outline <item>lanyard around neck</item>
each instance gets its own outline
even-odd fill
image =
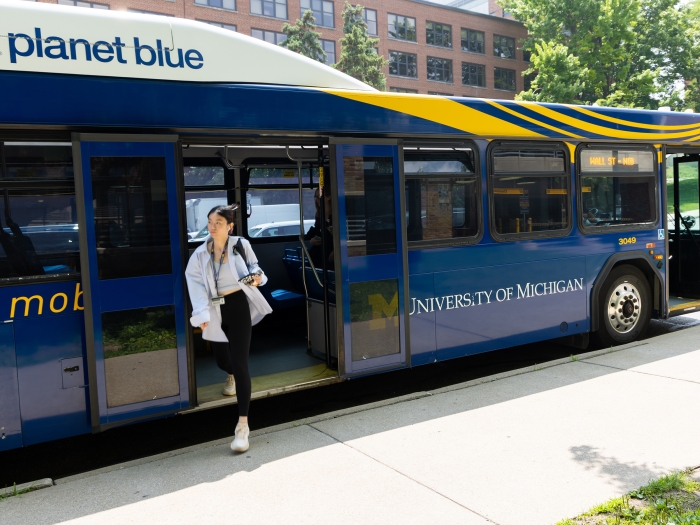
[[[227,251],[228,243],[228,238],[221,253],[219,268],[217,271],[214,261],[214,242],[212,241],[211,259],[212,269],[214,277],[216,295],[218,298],[218,281],[221,268],[224,262],[225,255]]]

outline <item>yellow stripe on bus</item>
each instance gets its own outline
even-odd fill
[[[527,103],[515,103],[525,106],[532,111],[572,127],[580,129],[587,132],[609,137],[623,139],[652,140],[661,140],[680,139],[697,136],[698,129],[674,133],[642,133],[618,130],[589,123],[563,114],[548,108]]]
[[[527,121],[534,124],[567,136],[574,138],[583,138],[582,136],[572,133],[550,125],[537,120],[528,116],[523,115],[511,109],[496,102],[488,100],[486,102],[495,107],[505,112]]]
[[[356,92],[328,89],[322,89],[324,92],[355,101],[380,107],[420,118],[480,136],[500,137],[507,136],[511,137],[544,138],[545,136],[520,126],[505,121],[446,98],[424,95]]]
[[[600,120],[622,125],[644,129],[673,130],[684,130],[693,129],[697,130],[700,129],[700,123],[669,126],[637,123],[597,113],[580,106],[572,106],[571,108],[586,115],[596,118]]]

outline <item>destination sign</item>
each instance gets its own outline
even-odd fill
[[[650,151],[642,151],[624,150],[620,151],[610,150],[583,150],[580,156],[580,168],[582,172],[644,172],[653,171],[653,153]]]

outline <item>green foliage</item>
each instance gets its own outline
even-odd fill
[[[569,53],[566,46],[549,42],[534,42],[534,52],[531,59],[531,67],[524,74],[537,73],[529,91],[522,92],[516,98],[522,100],[542,102],[575,103],[579,94],[585,89],[588,72],[587,67],[581,67],[579,58]]]
[[[0,494],[0,501],[1,501],[12,496],[20,496],[29,492],[32,490],[32,487],[28,487],[20,490],[17,489],[16,483],[14,483],[12,489],[8,492],[7,486]]]
[[[103,334],[105,358],[111,358],[126,355],[173,348],[177,347],[174,314],[166,308],[119,311],[103,314]]]
[[[206,167],[198,166],[192,167],[184,166],[184,177],[186,186],[224,185],[224,171],[223,167],[213,166]]]
[[[342,13],[344,37],[340,39],[341,51],[339,59],[333,67],[383,92],[386,88],[386,79],[381,69],[387,64],[386,59],[375,51],[380,39],[368,37],[367,30],[367,25],[362,15],[363,6],[359,5],[353,6],[346,2]]]
[[[694,12],[700,13],[698,0],[691,6],[676,6],[676,0],[548,0],[502,0],[503,6],[527,26],[530,36],[523,43],[523,47],[531,52],[532,67],[525,73],[535,75],[531,89],[520,94],[520,99],[542,101],[656,109],[661,105],[670,105],[676,109],[700,106],[700,90],[697,83],[700,78],[700,25]]]
[[[561,520],[557,525],[570,525],[609,524],[630,525],[634,524],[649,525],[700,525],[700,496],[698,492],[700,488],[700,483],[689,477],[689,472],[676,472],[652,481],[647,485],[618,498],[613,499],[597,506],[576,518]]]
[[[320,38],[320,33],[316,32],[315,18],[311,10],[307,10],[304,14],[301,19],[297,19],[294,25],[285,22],[282,27],[282,31],[288,38],[279,45],[307,57],[322,63],[326,62],[327,56],[321,45]]]
[[[679,188],[680,210],[681,213],[697,210],[699,206],[699,195],[697,171],[697,163],[681,163],[679,166]],[[667,204],[670,215],[675,213],[674,190],[675,183],[673,177],[673,163],[669,162],[667,165]]]

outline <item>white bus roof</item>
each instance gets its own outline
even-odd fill
[[[187,19],[11,0],[0,0],[0,70],[26,72],[200,82],[245,83],[375,91],[372,87],[332,68],[275,45],[228,30]]]

